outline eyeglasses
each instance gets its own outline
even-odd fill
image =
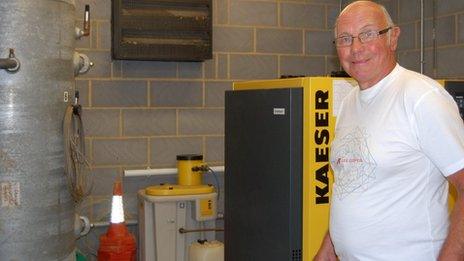
[[[376,39],[381,35],[387,33],[393,27],[389,27],[379,31],[373,30],[371,30],[359,33],[358,36],[344,35],[336,38],[333,42],[337,47],[344,47],[351,46],[354,38],[358,38],[361,43],[366,43],[372,41]]]

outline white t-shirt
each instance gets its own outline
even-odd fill
[[[338,118],[330,158],[335,177],[330,218],[330,233],[337,255],[342,261],[349,260],[423,261],[436,259],[446,236],[449,221],[447,207],[448,185],[446,177],[464,168],[464,126],[456,105],[451,96],[435,81],[425,76],[396,65],[393,71],[378,83],[370,88],[362,91],[355,87],[343,101]]]

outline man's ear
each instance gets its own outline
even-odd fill
[[[399,27],[398,26],[394,26],[391,30],[390,41],[390,48],[393,52],[394,51],[397,49],[398,41],[401,31]]]

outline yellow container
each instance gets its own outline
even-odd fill
[[[179,185],[183,185],[187,186],[192,185],[202,185],[202,176],[203,172],[201,168],[203,165],[203,156],[196,154],[185,154],[183,155],[177,155],[178,182]],[[191,170],[195,167],[200,169],[198,170]]]
[[[187,186],[181,185],[161,184],[163,185],[156,185],[145,188],[145,194],[151,196],[162,196],[185,195],[192,195],[212,193],[214,192],[214,187],[211,185],[191,185]]]

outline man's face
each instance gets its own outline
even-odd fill
[[[396,66],[395,51],[399,34],[399,28],[391,28],[390,40],[388,40],[388,33],[382,35],[370,42],[361,43],[358,38],[353,39],[352,46],[337,47],[337,50],[341,65],[349,75],[358,81],[361,89],[365,89],[371,87],[385,77]],[[370,6],[363,6],[359,5],[346,10],[340,15],[337,25],[337,37],[344,35],[358,36],[360,33],[372,30],[379,31],[388,27],[387,23],[383,14],[380,9]]]

